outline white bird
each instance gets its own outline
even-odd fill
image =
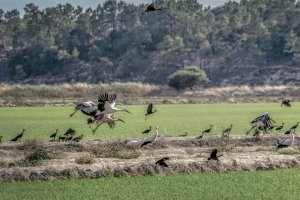
[[[141,145],[141,147],[142,147],[148,144],[152,144],[152,146],[155,142],[158,136],[158,127],[155,127],[156,133],[156,134],[145,139]]]
[[[96,118],[92,121],[95,122],[97,124],[96,128],[92,131],[93,133],[94,134],[97,130],[101,124],[107,123],[110,127],[110,128],[114,128],[115,124],[116,121],[120,121],[124,123],[126,122],[119,118],[118,119],[114,118],[114,114],[98,114],[94,117]]]
[[[115,107],[116,101],[116,94],[108,95],[107,93],[103,93],[99,95],[98,100],[98,110],[97,115],[104,114],[109,114],[122,111],[129,113],[131,113],[126,109],[120,109]]]
[[[286,148],[292,145],[293,145],[294,141],[294,139],[295,135],[294,137],[295,132],[293,130],[288,134],[290,134],[290,138],[285,140],[282,142],[278,144],[277,149],[282,148]]]
[[[91,101],[86,101],[88,102],[79,103],[81,104],[76,105],[75,110],[71,115],[70,113],[70,117],[71,117],[79,110],[83,112],[83,113],[87,115],[92,116],[95,114],[96,114],[97,108],[95,107],[96,105],[95,103]]]

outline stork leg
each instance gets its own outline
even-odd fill
[[[70,113],[70,117],[74,117],[73,116],[77,111],[76,109],[71,115]]]
[[[95,134],[95,133],[99,127],[102,123],[101,123],[97,125],[95,129],[92,130],[93,134]]]
[[[253,127],[252,126],[250,130],[246,132],[246,136],[247,135],[253,130],[254,126]]]

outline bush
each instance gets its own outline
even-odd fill
[[[178,70],[174,73],[169,76],[168,79],[168,85],[177,89],[177,90],[184,89],[189,87],[190,88],[195,86],[199,86],[203,83],[207,82],[209,80],[208,79],[205,72],[202,70],[194,66],[190,66],[183,69]]]
[[[75,159],[75,162],[78,164],[92,164],[96,161],[94,161],[94,156],[90,155],[83,155]]]

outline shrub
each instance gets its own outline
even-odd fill
[[[94,156],[93,156],[89,154],[90,155],[83,155],[75,159],[75,162],[78,164],[92,164],[96,161],[94,161]]]
[[[203,83],[207,82],[209,80],[208,79],[205,72],[202,70],[194,66],[190,66],[183,69],[177,70],[175,73],[171,74],[168,78],[168,85],[171,87],[173,87],[179,90],[181,89],[190,88],[195,86],[199,86]]]

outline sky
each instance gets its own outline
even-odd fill
[[[80,5],[81,6],[86,9],[86,8],[90,7],[95,8],[98,4],[102,4],[105,0],[0,0],[0,8],[6,11],[8,10],[17,9],[22,13],[23,13],[23,9],[25,5],[29,3],[33,3],[43,9],[47,7],[52,7],[57,5],[58,4],[70,3],[74,6]],[[223,3],[227,1],[228,0],[199,0],[199,2],[203,4],[205,6],[209,6],[213,7],[222,5]],[[138,4],[141,3],[149,3],[153,1],[151,0],[125,0],[126,2]]]

